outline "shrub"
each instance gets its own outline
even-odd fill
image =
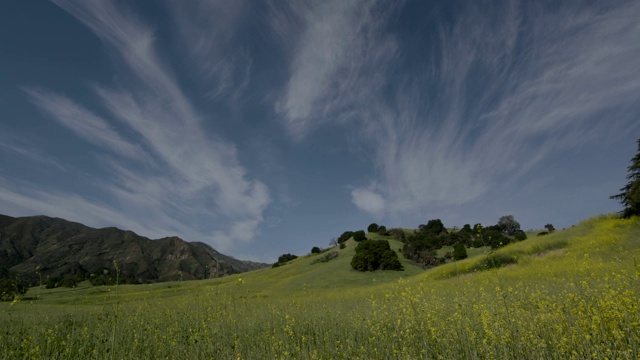
[[[458,243],[453,246],[454,250],[452,255],[454,260],[461,260],[467,258],[467,253],[466,248],[463,243]]]
[[[527,238],[527,236],[525,232],[521,230],[520,230],[516,232],[514,236],[515,240],[520,241],[526,240]]]
[[[346,231],[342,233],[338,239],[337,242],[341,244],[345,242],[350,238],[352,237],[354,233],[351,231]]]
[[[319,247],[315,246],[311,249],[311,253],[313,254],[317,254],[321,253],[321,249]]]
[[[549,235],[549,232],[545,231],[541,231],[543,232],[540,232],[536,235],[538,236],[542,236]]]
[[[299,256],[297,256],[289,253],[281,255],[278,259],[278,262],[282,264],[295,259]]]
[[[344,243],[340,243],[339,247],[340,249],[344,249],[346,248],[346,244],[343,242]]]
[[[397,228],[393,228],[389,230],[388,229],[388,234],[394,238],[396,240],[404,242],[406,236],[404,230]]]
[[[378,234],[383,236],[387,236],[388,234],[387,230],[385,226],[380,226],[377,231]]]
[[[361,242],[360,242],[356,248],[356,253],[352,259],[351,265],[354,270],[363,271],[388,270],[404,270],[395,252],[391,249],[387,240],[366,240]]]
[[[15,277],[14,279],[0,279],[0,301],[9,301],[14,300],[17,296],[22,295],[26,293],[28,289],[28,284],[24,281]]]
[[[360,230],[353,233],[353,237],[356,242],[361,242],[367,240],[364,230]]]
[[[319,258],[314,260],[311,264],[322,263],[328,262],[329,261],[339,256],[339,252],[337,251],[332,251]]]
[[[370,233],[373,233],[378,231],[379,227],[378,224],[374,223],[372,223],[367,227],[367,231]]]

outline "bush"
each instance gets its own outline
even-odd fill
[[[313,254],[317,254],[321,253],[321,249],[319,247],[315,246],[311,249],[311,253]]]
[[[340,245],[341,244],[345,242],[352,237],[354,233],[351,231],[344,231],[340,236],[337,241]]]
[[[454,249],[452,256],[454,260],[461,260],[467,258],[467,254],[466,247],[461,243],[460,243],[453,245]]]
[[[549,232],[545,231],[541,231],[543,232],[540,232],[536,235],[539,236],[544,236],[549,235]]]
[[[356,253],[352,259],[351,265],[354,270],[363,271],[388,270],[404,270],[399,260],[396,253],[391,249],[388,240],[366,240],[361,242],[360,242],[356,248]]]
[[[360,230],[353,233],[353,237],[356,242],[361,242],[367,240],[364,230]]]
[[[521,230],[517,232],[516,232],[514,236],[515,240],[520,241],[526,240],[527,238],[527,236],[525,232]]]
[[[372,233],[377,232],[379,228],[378,224],[374,223],[372,223],[367,227],[367,231],[370,233]]]
[[[295,259],[299,256],[287,253],[282,255],[278,258],[278,262],[282,264]]]
[[[332,251],[323,256],[315,260],[310,264],[323,263],[327,262],[339,256],[339,252],[335,251]]]
[[[343,242],[344,243],[340,243],[339,247],[340,249],[344,249],[346,248],[346,244]]]
[[[28,284],[24,281],[15,277],[14,279],[0,279],[0,301],[9,301],[13,300],[17,297],[26,293],[28,289]]]
[[[393,228],[389,230],[388,229],[388,234],[394,238],[396,240],[404,242],[406,236],[404,230],[403,230],[399,228]]]
[[[388,234],[387,230],[385,226],[380,226],[377,231],[378,234],[383,236],[387,236]]]

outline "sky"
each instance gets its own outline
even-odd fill
[[[313,1],[187,1],[31,0],[0,2],[0,213],[12,216],[48,215],[97,227],[116,226],[153,239],[176,235],[186,240],[205,242],[221,252],[245,260],[272,262],[285,252],[304,256],[314,246],[325,247],[344,231],[365,229],[372,222],[389,227],[414,227],[439,218],[448,227],[496,223],[502,215],[513,215],[524,229],[542,229],[548,222],[561,230],[589,217],[622,210],[610,196],[626,183],[626,171],[640,135],[640,6],[639,1],[424,1],[335,0]]]

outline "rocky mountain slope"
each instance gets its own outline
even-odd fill
[[[12,272],[26,278],[36,278],[36,267],[43,278],[100,272],[103,269],[114,269],[114,260],[124,277],[133,277],[139,282],[202,279],[244,272],[268,266],[265,264],[243,261],[221,254],[207,244],[196,242],[188,242],[176,237],[168,237],[156,240],[151,240],[129,231],[124,231],[113,227],[96,229],[62,219],[43,216],[24,217],[16,218],[0,215],[0,276]]]

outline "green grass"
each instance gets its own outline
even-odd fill
[[[219,279],[110,287],[89,287],[82,284],[76,289],[31,289],[26,297],[40,299],[0,304],[0,358],[136,358],[347,359],[414,358],[475,359],[562,359],[609,358],[638,359],[640,351],[640,219],[623,220],[605,216],[587,220],[575,227],[509,245],[490,254],[516,260],[501,267],[486,267],[488,256],[481,254],[425,271],[403,260],[404,272],[360,273],[349,269],[355,246],[351,239],[337,258],[325,263],[311,263],[323,254],[303,256],[286,265]],[[391,240],[391,248],[396,249],[402,245]]]

